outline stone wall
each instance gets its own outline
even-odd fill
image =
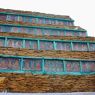
[[[95,37],[77,37],[73,36],[75,37],[69,36],[44,36],[38,35],[40,36],[35,35],[37,36],[31,34],[21,33],[8,33],[8,31],[4,32],[0,32],[0,36],[12,36],[17,37],[30,38],[34,38],[38,39],[36,38],[41,39],[46,39],[53,40],[51,39],[62,40],[72,40],[85,41],[91,41],[95,42]]]
[[[2,82],[0,82],[0,91],[3,92],[1,91],[16,92],[23,92],[27,93],[32,92],[38,92],[36,93],[43,92],[95,92],[95,75],[77,76],[64,75],[58,76],[60,75],[40,75],[24,74],[8,73],[9,74],[5,73],[0,73],[0,80],[1,78]]]
[[[0,8],[0,12],[7,12],[19,14],[28,14],[36,16],[40,15],[38,16],[43,16],[53,18],[59,18],[72,19],[68,16],[64,15],[59,15],[49,14],[37,12],[28,11],[18,10],[6,9],[4,9]]]
[[[83,75],[78,76],[68,75],[33,75],[29,73],[24,74],[10,73],[0,73],[0,92],[6,91],[11,92],[24,92],[26,93],[33,92],[31,93],[35,92],[39,93],[40,92],[95,92],[95,75]],[[35,50],[15,48],[8,48],[0,47],[0,54],[6,55],[23,56],[40,57],[44,57],[61,58],[69,58],[86,59],[95,60],[95,52],[87,52],[63,51],[51,51],[39,50]],[[72,40],[87,41],[91,41],[95,42],[95,37],[74,37],[68,36],[66,37],[60,36],[61,37],[57,36],[35,36],[30,34],[20,33],[7,33],[10,31],[5,31],[5,33],[0,33],[0,36],[11,36],[27,38],[32,38],[49,39]],[[13,24],[15,25],[40,26],[44,27],[45,26],[47,27],[60,28],[83,30],[85,30],[80,27],[73,26],[69,26],[49,25],[35,24],[19,22],[7,21],[0,21],[0,24]],[[1,12],[5,12],[5,11],[9,12],[20,13],[32,14],[36,15],[40,14],[40,16],[43,16],[56,17],[54,18],[58,17],[70,19],[72,19],[68,16],[58,16],[39,13],[33,12],[35,13],[29,12],[9,10],[0,9]]]
[[[0,20],[0,24],[10,24],[17,25],[18,27],[18,25],[31,26],[37,26],[41,27],[39,26],[43,27],[54,28],[61,29],[59,28],[68,29],[80,30],[87,31],[79,26],[69,26],[63,25],[59,25],[45,24],[38,24],[26,22],[18,21],[8,21]]]
[[[13,48],[6,48],[0,47],[0,54],[9,55],[24,56],[39,57],[45,57],[60,58],[71,58],[84,59],[88,59],[92,60],[90,59],[95,60],[95,52],[78,52],[76,51],[77,52],[72,51],[74,52],[68,51],[61,51],[57,50],[59,51],[54,51],[53,49],[53,51],[39,50],[31,50],[27,49]]]

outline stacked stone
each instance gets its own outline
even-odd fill
[[[50,14],[46,14],[37,12],[23,11],[4,9],[0,9],[0,73],[0,91],[19,92],[26,92],[24,93],[31,92],[80,92],[78,91],[83,92],[89,91],[90,92],[95,92],[95,75],[89,75],[91,74],[95,74],[95,37],[91,37],[87,36],[87,31],[84,29],[78,26],[74,26],[74,20],[68,16],[63,16]],[[90,74],[90,72],[86,72],[86,75],[82,75],[75,74],[77,76],[71,75],[74,73],[67,73],[58,74],[54,73],[48,74],[47,72],[39,74],[31,72],[33,71],[28,72],[26,71],[31,69],[27,66],[28,64],[26,60],[26,65],[27,70],[23,70],[24,63],[23,63],[22,59],[27,59],[27,57],[30,58],[49,58],[57,60],[62,59],[85,60],[92,61],[94,62],[92,66],[93,70],[92,69]],[[87,50],[76,50],[76,51],[71,48],[71,50],[57,50],[56,48],[57,41],[65,41],[69,42],[71,41],[74,46],[74,41],[77,42],[75,41],[82,43],[87,43]],[[36,40],[37,38],[38,42],[37,43],[41,40],[46,41],[46,40],[50,41],[52,40],[54,45],[53,49],[48,49],[48,50],[35,48],[26,48],[25,45],[25,41],[26,43],[28,38],[28,40],[32,39]],[[14,41],[10,42],[10,46],[9,43],[10,39],[15,39],[19,39],[19,40],[23,39],[23,43],[22,47],[19,47],[15,45],[20,45],[20,43],[14,44]],[[13,58],[20,58],[15,61],[15,64],[11,64],[9,61]],[[45,31],[48,30],[53,32],[49,33]],[[39,29],[34,32],[34,30],[37,28]],[[32,31],[31,28],[36,28]],[[29,27],[30,31],[26,29]],[[44,29],[44,31],[40,30],[40,29]],[[19,67],[19,64],[21,64],[21,67]],[[62,32],[64,29],[65,33]],[[93,49],[90,47],[93,46]],[[14,60],[10,61],[13,62],[14,62]],[[18,31],[17,27],[19,27]],[[24,29],[21,28],[25,27],[24,28]],[[54,32],[54,34],[51,33]],[[48,47],[48,45],[45,46]],[[36,19],[31,19],[34,18]],[[15,68],[16,70],[13,69]]]

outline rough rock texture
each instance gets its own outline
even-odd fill
[[[5,77],[3,82],[1,83],[0,81],[0,91],[4,91],[7,90],[9,92],[26,92],[24,93],[31,92],[95,92],[95,75],[91,75],[79,76],[61,75],[63,76],[53,75],[40,75],[24,74],[8,73],[9,74],[5,73],[1,73],[0,75],[1,79],[3,77]]]
[[[37,12],[27,11],[17,10],[5,9],[0,8],[0,12],[7,12],[19,14],[29,14],[35,16],[39,16],[37,15],[42,16],[53,18],[58,18],[71,19],[69,16],[61,15],[48,14]]]
[[[72,40],[85,41],[91,41],[95,42],[95,37],[79,37],[75,36],[77,37],[73,36],[75,37],[69,36],[42,36],[40,35],[36,36],[31,34],[21,33],[12,33],[4,32],[0,32],[0,36],[12,36],[16,37],[29,38],[34,38],[38,39],[36,38],[42,39],[46,39],[53,40],[51,39],[62,40]]]
[[[6,48],[0,47],[0,54],[9,55],[24,56],[40,57],[45,57],[60,58],[69,58],[84,59],[95,60],[95,52],[79,52],[75,51],[77,52],[63,51],[58,51],[60,50],[57,51],[53,50],[53,51],[39,50],[40,51],[36,50],[23,49],[17,48],[18,49],[14,48]]]
[[[54,28],[59,29],[57,28],[61,29],[59,28],[68,29],[81,30],[86,31],[86,30],[78,26],[71,26],[59,25],[45,24],[36,24],[27,22],[15,21],[8,21],[0,20],[0,24],[10,24],[17,25],[30,26],[39,26],[43,27]]]
[[[83,75],[78,76],[70,75],[35,75],[28,73],[23,74],[11,73],[0,73],[0,92],[4,91],[13,92],[23,92],[27,93],[32,92],[39,92],[37,93],[44,92],[95,92],[95,75]],[[19,49],[13,48],[8,48],[0,47],[0,55],[4,55],[19,56],[23,56],[40,57],[44,57],[61,58],[73,58],[82,59],[95,60],[95,52],[86,52],[64,51],[54,51],[36,50],[23,49],[17,48]],[[95,42],[95,37],[74,37],[68,36],[66,37],[60,36],[61,37],[57,36],[35,36],[30,34],[20,33],[7,33],[10,31],[5,31],[5,33],[0,33],[0,36],[9,36],[18,37],[31,38],[52,39],[69,40],[89,41],[91,41]],[[87,31],[77,26],[51,25],[37,24],[20,22],[8,21],[0,21],[0,24],[12,24],[16,25],[33,26],[37,26],[53,28],[62,28],[69,29]],[[30,14],[36,16],[43,16],[55,18],[63,18],[67,19],[72,20],[69,16],[61,16],[49,14],[39,13],[37,12],[23,11],[4,9],[0,9],[0,12],[7,12],[23,14]]]

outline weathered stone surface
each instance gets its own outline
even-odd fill
[[[87,31],[79,26],[71,26],[59,25],[45,24],[38,24],[26,22],[18,21],[5,21],[7,20],[3,21],[5,20],[0,20],[0,24],[9,24],[18,25],[31,26],[38,26],[51,28],[55,28],[59,29],[57,28],[70,29],[78,30],[82,30]]]
[[[68,51],[58,51],[60,50],[57,51],[53,50],[53,51],[39,50],[33,50],[27,49],[13,48],[6,48],[0,47],[0,54],[9,55],[24,56],[39,57],[45,57],[60,58],[70,58],[85,59],[91,59],[89,60],[93,59],[92,60],[94,59],[95,61],[95,52],[78,52],[76,51],[77,52],[72,51],[74,52]]]
[[[95,92],[95,75],[82,75],[78,76],[68,75],[35,75],[27,73],[23,74],[13,73],[0,73],[0,92],[6,91],[11,92],[18,92],[27,93],[32,92],[30,93],[37,92],[37,93],[44,92]],[[0,47],[0,54],[7,55],[25,56],[38,57],[44,57],[61,58],[69,58],[86,59],[94,59],[95,61],[95,52],[82,52],[60,51],[54,51],[36,50],[23,49],[17,48],[19,49],[13,48],[8,48]],[[30,34],[20,33],[7,33],[10,31],[5,31],[5,33],[0,33],[0,36],[11,36],[15,37],[32,38],[51,39],[70,40],[87,41],[91,41],[95,42],[95,37],[73,37],[69,36],[65,37],[61,36],[41,36],[43,35],[35,36]],[[0,24],[11,24],[18,25],[35,26],[49,27],[57,28],[61,28],[79,30],[85,30],[80,27],[74,26],[54,25],[50,25],[38,24],[29,23],[9,21],[0,21]],[[31,14],[36,16],[39,14],[40,16],[44,16],[56,18],[57,17],[61,18],[72,19],[68,16],[58,16],[50,14],[46,14],[34,12],[19,11],[15,10],[10,10],[0,9],[0,12],[11,12],[23,14]]]
[[[61,76],[57,75],[33,75],[31,74],[27,76],[26,74],[22,74],[10,73],[2,73],[1,72],[0,77],[6,77],[4,82],[2,83],[0,83],[0,91],[7,90],[9,92],[25,92],[25,93],[29,92],[27,93],[32,92],[95,92],[95,75],[90,75],[78,76],[62,75]]]
[[[10,33],[7,31],[5,32],[0,32],[0,36],[12,36],[16,37],[29,38],[34,38],[38,39],[36,38],[45,39],[49,39],[53,40],[51,39],[62,40],[72,40],[85,41],[91,41],[95,42],[95,37],[88,37],[90,36],[86,37],[79,37],[75,36],[77,37],[73,36],[75,37],[69,36],[42,36],[40,35],[36,36],[31,34],[21,33]]]
[[[28,11],[18,10],[6,9],[4,9],[0,8],[0,12],[7,12],[19,14],[28,14],[36,16],[40,15],[38,16],[43,16],[53,18],[59,18],[72,19],[68,16],[64,15],[59,15],[49,14],[37,12]]]

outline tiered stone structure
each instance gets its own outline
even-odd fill
[[[69,92],[78,91],[82,92],[89,91],[95,91],[95,37],[89,37],[86,30],[78,26],[74,26],[74,20],[68,16],[64,16],[34,12],[27,11],[23,11],[4,9],[0,9],[0,91],[17,92]]]

